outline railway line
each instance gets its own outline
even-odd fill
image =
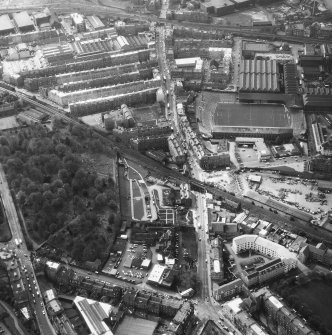
[[[242,208],[252,211],[259,217],[269,221],[283,228],[285,223],[290,227],[306,232],[309,236],[318,240],[323,240],[332,242],[332,233],[324,230],[316,230],[306,222],[299,219],[292,220],[288,217],[273,213],[268,209],[256,206],[248,199],[238,197],[222,189],[214,187],[213,185],[203,182],[191,177],[185,176],[178,172],[167,168],[156,161],[133,149],[129,148],[126,144],[119,142],[113,135],[103,134],[80,122],[72,117],[67,115],[61,110],[46,103],[31,98],[22,92],[15,91],[15,87],[0,81],[0,91],[7,92],[21,98],[33,106],[43,109],[45,113],[52,117],[56,116],[60,118],[64,121],[69,124],[75,125],[99,138],[104,142],[108,142],[109,146],[121,156],[133,161],[138,162],[152,175],[161,179],[166,178],[177,183],[185,183],[190,184],[192,188],[202,193],[207,192],[212,194],[217,197],[240,204]],[[7,88],[2,87],[6,84]]]

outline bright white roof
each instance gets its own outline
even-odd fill
[[[81,14],[77,13],[72,13],[71,16],[73,20],[75,23],[76,24],[82,24],[84,22],[84,18]]]
[[[248,178],[249,180],[255,182],[259,182],[257,183],[261,182],[262,177],[261,176],[253,175],[255,174],[250,174]]]
[[[55,270],[59,268],[58,267],[60,266],[60,264],[55,262],[47,261],[46,264],[49,268],[51,268]]]
[[[273,296],[270,296],[269,299],[269,301],[279,309],[283,307],[283,305],[278,299]]]
[[[148,277],[148,281],[151,281],[156,283],[160,283],[161,279],[166,267],[159,264],[155,264],[153,268]]]
[[[175,59],[175,62],[177,66],[195,66],[197,62],[199,62],[201,59],[198,57],[193,57],[189,58],[183,58]]]
[[[261,329],[257,324],[254,324],[250,326],[250,327],[255,335],[269,335]]]
[[[141,265],[143,267],[148,267],[150,265],[151,261],[150,259],[144,259]]]
[[[236,298],[232,300],[227,303],[227,305],[229,308],[229,309],[233,311],[233,315],[237,314],[238,313],[242,310],[240,306],[240,304],[244,301],[240,298]]]
[[[55,297],[53,289],[50,289],[45,291],[45,295],[47,300],[50,301],[54,299],[55,299]]]
[[[271,250],[275,251],[278,256],[282,259],[297,259],[297,255],[281,245],[278,244],[267,239],[260,237],[257,235],[252,235],[246,234],[234,238],[233,241],[233,245],[240,245],[243,243],[251,242]]]
[[[216,273],[220,273],[220,261],[218,260],[214,260],[213,262],[214,272]]]

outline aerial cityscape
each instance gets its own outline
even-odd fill
[[[332,0],[76,0],[72,2],[45,0],[0,0],[0,335],[332,335]]]

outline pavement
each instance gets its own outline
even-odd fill
[[[50,322],[47,314],[45,311],[45,307],[39,287],[30,258],[30,253],[27,248],[21,228],[16,210],[10,191],[2,165],[0,163],[0,193],[6,215],[12,234],[12,239],[6,244],[1,245],[3,246],[7,246],[9,250],[15,251],[18,261],[21,266],[20,269],[22,276],[24,285],[29,294],[29,298],[31,310],[34,311],[41,334],[56,335],[55,331]],[[18,247],[16,246],[15,239],[22,239],[22,244]],[[31,286],[31,291],[28,290],[29,282]],[[27,271],[26,272],[22,271],[24,267]],[[40,292],[39,296],[36,292]]]

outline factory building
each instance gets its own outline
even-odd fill
[[[10,18],[7,14],[0,16],[0,35],[6,35],[10,34],[15,33],[15,28]]]
[[[60,63],[66,61],[73,60],[74,55],[71,46],[67,43],[59,45],[49,45],[43,48],[43,54],[46,60],[51,64]]]
[[[83,15],[77,13],[73,13],[71,14],[72,22],[73,26],[77,29],[77,32],[82,32],[86,31],[86,27]]]
[[[95,30],[104,29],[105,27],[105,26],[98,16],[87,16],[87,19],[90,24],[93,28]]]
[[[20,31],[24,33],[26,32],[33,31],[35,30],[33,21],[27,12],[23,11],[24,12],[15,13],[13,14],[13,18],[16,24]]]
[[[276,60],[255,60],[242,60],[240,66],[239,91],[260,92],[280,92],[279,81],[279,70]]]
[[[330,93],[329,95],[315,94],[316,93],[311,94],[305,93],[303,96],[304,107],[305,111],[318,113],[322,113],[322,112],[326,113],[331,112],[332,108],[332,96]]]
[[[284,79],[285,93],[288,94],[297,94],[298,92],[298,82],[297,65],[292,63],[288,63],[284,65]]]
[[[128,50],[129,48],[129,44],[126,38],[127,37],[121,36],[117,36],[117,38],[116,39],[119,45],[121,50]]]
[[[108,324],[104,321],[108,318],[112,309],[112,306],[108,304],[77,296],[73,301],[76,308],[84,320],[86,324],[90,331],[90,335],[113,335],[113,333],[110,329]]]

